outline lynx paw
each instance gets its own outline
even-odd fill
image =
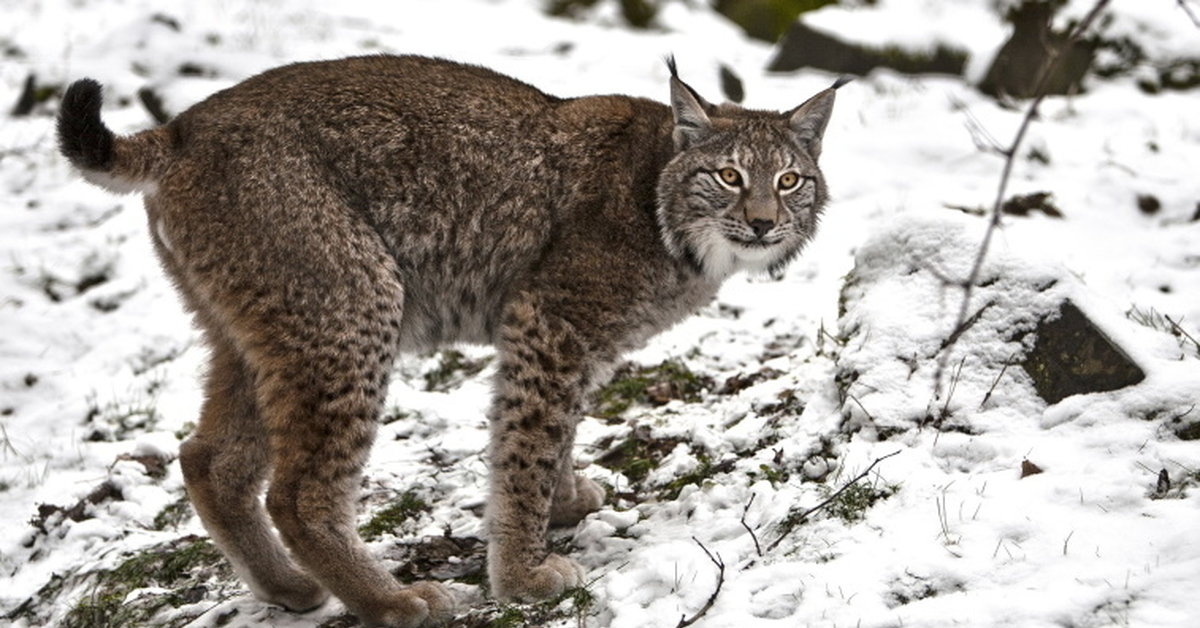
[[[291,612],[298,613],[303,613],[314,610],[322,605],[329,598],[329,593],[315,581],[300,572],[291,572],[278,576],[274,586],[268,587],[254,581],[249,577],[243,578],[251,585],[251,589],[258,598],[266,603],[281,606]]]
[[[452,618],[455,605],[454,598],[448,589],[439,583],[431,582],[418,582],[395,593],[386,600],[386,606],[381,604],[379,608],[371,608],[362,610],[357,613],[365,626],[385,626],[389,628],[414,628],[440,625]]]
[[[555,526],[568,526],[576,524],[590,513],[599,510],[602,505],[606,495],[604,489],[594,481],[581,475],[574,474],[574,493],[572,498],[554,502],[550,516],[550,525]]]
[[[527,570],[513,570],[500,574],[493,573],[492,584],[493,596],[499,599],[529,602],[550,598],[561,594],[569,589],[582,586],[584,579],[584,569],[573,560],[556,554],[549,554],[541,565]]]

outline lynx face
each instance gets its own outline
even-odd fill
[[[678,152],[663,172],[659,185],[659,221],[668,249],[690,260],[712,277],[724,277],[738,270],[775,271],[787,264],[814,234],[818,217],[829,195],[816,161],[820,151],[820,139],[832,108],[833,89],[820,93],[790,113],[750,111],[733,105],[711,106],[676,78],[672,78],[672,105],[676,120],[675,143]]]

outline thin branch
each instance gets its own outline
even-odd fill
[[[1002,208],[1019,149],[1032,123],[1038,116],[1038,108],[1045,98],[1049,79],[1066,55],[1060,53],[1071,48],[1091,26],[1111,0],[1098,0],[1083,20],[1076,25],[1065,42],[1056,50],[1051,50],[1052,57],[1041,69],[1034,91],[1035,95],[1029,105],[1010,146],[1002,151],[1005,161],[990,216],[990,220],[968,277],[962,284],[964,294],[953,329],[960,329],[967,320],[975,285],[978,281],[993,238],[1000,225],[1003,213]],[[949,351],[957,341],[956,337],[952,342],[948,342],[939,360],[934,379],[935,393],[939,395],[948,363]]]
[[[867,419],[873,423],[875,423],[875,419],[855,395],[847,394],[847,397],[855,403],[863,412],[866,415]]]
[[[1163,317],[1174,330],[1179,335],[1187,339],[1200,351],[1200,343],[1183,329],[1179,322],[1173,320],[1167,315],[1163,315]]]
[[[977,149],[983,152],[1006,156],[1006,151],[971,111],[966,102],[954,96],[950,96],[951,104],[954,110],[961,112],[965,117],[965,125],[970,136]]]
[[[763,553],[758,539],[754,531],[746,522],[746,516],[750,508],[756,497],[756,494],[752,494],[744,509],[740,522],[742,526],[750,535],[753,541],[756,550],[757,556],[762,557]]]
[[[1180,7],[1190,18],[1194,25],[1200,28],[1200,18],[1188,5],[1187,0],[1177,0],[1177,2]]]
[[[1013,354],[1006,361],[990,387],[984,396],[980,404],[980,411],[986,405],[995,390],[1009,367],[1015,363],[1018,354]]]
[[[960,380],[962,371],[965,365],[966,356],[963,356],[959,363],[951,381],[944,404],[938,416],[936,417],[934,427],[940,432],[945,419],[950,415],[950,404],[957,387],[957,385]],[[938,439],[935,438],[935,445]],[[941,438],[939,433],[938,438]]]
[[[851,479],[821,502],[798,515],[795,519],[798,525],[803,522],[814,513],[826,507],[840,497],[845,491],[858,482],[867,477],[876,466],[885,460],[899,454],[900,450],[888,454],[877,458],[863,471]],[[767,552],[777,547],[780,543],[787,536],[786,532],[775,540],[767,549]]]
[[[996,303],[994,302],[989,302],[982,307],[972,315],[959,323],[954,330],[943,342],[939,350],[944,351],[948,348],[956,344],[962,335],[979,321],[983,314]]]
[[[693,537],[693,541],[701,548],[709,559],[718,568],[717,582],[713,591],[701,609],[691,617],[682,616],[675,628],[685,628],[692,625],[699,620],[711,609],[723,587],[724,580],[725,564],[720,560],[719,556],[715,557],[699,540]]]

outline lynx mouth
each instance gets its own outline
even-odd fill
[[[735,235],[728,235],[727,239],[734,244],[745,248],[757,250],[772,248],[781,242],[781,238],[764,238],[760,237],[746,238]]]

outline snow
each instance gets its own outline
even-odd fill
[[[737,276],[713,305],[629,357],[648,366],[673,358],[720,384],[735,375],[765,375],[739,391],[626,412],[625,422],[582,421],[577,452],[586,474],[617,489],[618,499],[565,534],[572,556],[588,568],[594,602],[581,620],[590,627],[670,627],[714,601],[695,626],[1142,626],[1191,628],[1200,616],[1200,445],[1175,436],[1175,422],[1198,420],[1200,348],[1162,324],[1164,315],[1200,339],[1199,127],[1193,93],[1142,94],[1130,79],[1091,80],[1082,96],[1047,99],[1016,162],[1009,194],[1049,191],[1064,217],[1007,217],[995,237],[970,312],[991,304],[946,356],[939,349],[955,322],[965,279],[985,230],[985,219],[953,208],[990,208],[1003,164],[987,144],[1007,145],[1024,112],[1000,106],[953,77],[909,77],[879,70],[840,89],[821,160],[834,196],[816,240],[781,280]],[[130,552],[204,531],[190,511],[179,525],[156,530],[155,517],[184,494],[175,454],[198,409],[204,348],[153,257],[138,197],[113,197],[80,181],[54,149],[53,102],[0,125],[0,514],[0,618],[54,579],[114,565]],[[105,120],[121,133],[151,125],[136,91],[152,85],[172,112],[266,68],[292,61],[376,52],[421,53],[486,65],[563,96],[618,92],[664,100],[667,72],[661,58],[673,52],[685,79],[711,100],[720,100],[717,65],[725,62],[744,78],[750,107],[790,108],[835,79],[822,73],[766,74],[771,47],[750,40],[700,2],[666,2],[657,29],[637,33],[621,27],[609,2],[577,21],[546,18],[536,0],[413,0],[395,8],[361,0],[241,2],[41,0],[6,4],[0,44],[9,51],[0,64],[0,103],[13,103],[29,72],[44,86],[90,76],[106,84]],[[391,545],[439,535],[482,536],[489,367],[444,389],[425,390],[437,357],[408,355],[398,366],[364,492],[364,512],[408,490],[422,497],[433,509],[371,546],[383,557]],[[1011,357],[1025,346],[1012,332],[1030,328],[1067,298],[1080,307],[1147,372],[1143,383],[1046,405]],[[810,21],[848,38],[880,44],[960,43],[980,59],[1005,37],[989,0],[948,3],[881,0],[875,10],[823,8]],[[1199,32],[1174,2],[1113,3],[1109,32],[1138,34],[1154,57],[1197,49]],[[194,625],[312,627],[343,612],[337,601],[303,616],[264,606],[231,582],[196,606]],[[674,445],[631,498],[629,478],[596,464],[604,443],[627,438],[635,428]],[[883,495],[854,519],[818,511],[796,526],[787,522],[870,468],[858,485]],[[107,480],[121,496],[87,505],[79,522],[55,513],[34,527],[42,503],[69,509]],[[718,469],[668,497],[652,490],[707,466]],[[55,623],[88,586],[74,581],[49,613]],[[479,586],[459,583],[465,611],[482,601]],[[1162,210],[1147,216],[1135,204],[1142,193],[1159,198]],[[1074,0],[1060,19],[1081,16],[1092,3]],[[155,477],[142,459],[166,459],[165,476]],[[1143,325],[1131,312],[1157,313],[1160,325]],[[463,348],[469,360],[487,359],[487,349]],[[930,414],[946,416],[941,430],[923,424]],[[1025,460],[1043,472],[1021,477]],[[181,76],[185,62],[204,71]],[[1171,488],[1156,488],[1164,469]]]

